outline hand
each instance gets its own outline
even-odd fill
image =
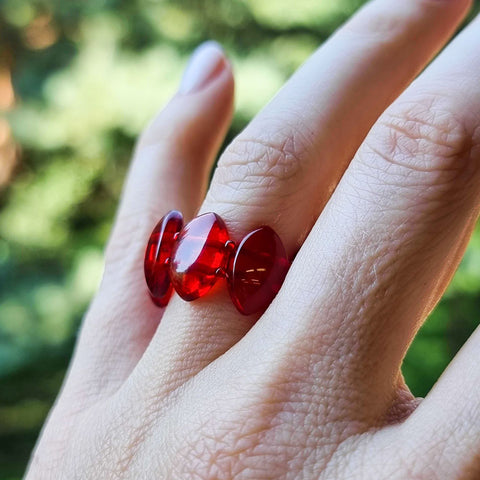
[[[399,365],[416,331],[442,295],[462,255],[480,210],[480,23],[476,19],[414,82],[410,83],[451,36],[469,8],[469,0],[373,0],[304,64],[274,99],[229,146],[221,158],[206,196],[207,175],[229,124],[232,109],[233,81],[231,69],[221,50],[212,43],[202,47],[189,65],[179,91],[140,138],[107,252],[103,283],[87,314],[66,383],[44,429],[27,474],[27,479],[373,479],[472,480],[480,478],[480,332],[473,336],[425,400],[414,399],[403,381]],[[161,215],[175,207],[189,219],[199,212],[215,211],[225,219],[234,241],[259,224],[272,225],[295,260],[279,294],[262,318],[242,317],[236,312],[223,285],[198,301],[187,303],[175,296],[163,313],[147,297],[143,275],[143,255],[148,236]]]

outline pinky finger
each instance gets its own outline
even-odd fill
[[[407,443],[414,447],[415,453],[412,458],[421,458],[426,461],[417,462],[413,470],[418,470],[419,474],[426,471],[433,472],[438,476],[424,478],[442,478],[456,480],[475,480],[480,478],[480,372],[477,361],[480,357],[480,330],[477,330],[460,351],[429,394],[402,427]]]

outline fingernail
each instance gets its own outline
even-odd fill
[[[200,45],[193,54],[187,66],[183,76],[179,90],[180,94],[187,94],[196,92],[202,89],[222,71],[226,65],[226,61],[224,53],[220,45],[213,41],[209,41]]]

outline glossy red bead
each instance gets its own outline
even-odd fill
[[[170,267],[170,275],[172,283],[177,293],[185,300],[189,301],[194,300],[206,294],[213,286],[221,274],[219,270],[226,267],[230,250],[225,246],[228,241],[228,232],[224,222],[219,216],[213,213],[207,213],[193,219],[181,231],[173,252]]]
[[[271,227],[264,226],[248,234],[237,247],[229,262],[227,273],[229,292],[232,300],[237,309],[243,314],[248,315],[265,311],[281,288],[290,264],[285,249],[281,240]]]
[[[170,279],[169,272],[169,262],[175,242],[175,236],[183,228],[183,217],[181,213],[177,211],[170,211],[158,222],[149,239],[145,255],[144,264],[144,270],[146,282],[152,299],[156,305],[162,307],[166,306],[171,296],[173,289]]]

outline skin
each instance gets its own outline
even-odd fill
[[[222,154],[207,193],[208,174],[231,118],[233,97],[232,68],[219,50],[214,76],[200,88],[188,93],[180,91],[151,123],[138,142],[106,255],[105,278],[85,318],[67,379],[44,428],[27,472],[26,479],[305,479],[474,480],[480,476],[480,331],[473,335],[425,399],[415,399],[405,385],[399,367],[415,333],[440,298],[459,263],[480,210],[480,20],[475,20],[424,70],[429,61],[447,43],[470,7],[469,0],[372,0],[313,55]],[[146,241],[157,220],[171,208],[182,210],[188,220],[200,212],[214,211],[224,218],[232,238],[237,241],[253,228],[266,223],[278,232],[290,254],[298,253],[280,293],[262,317],[241,317],[233,306],[222,284],[202,299],[187,304],[174,296],[164,312],[153,305],[144,291],[143,257]]]

